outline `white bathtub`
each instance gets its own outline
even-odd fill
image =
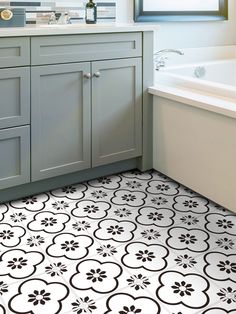
[[[236,212],[236,58],[216,61],[174,66],[155,73],[155,85],[149,88],[149,92],[154,95],[153,122],[153,157],[154,169],[158,170],[170,177],[225,207]],[[199,79],[194,73],[197,67],[205,68],[205,75]]]
[[[224,60],[218,60],[211,62],[191,64],[173,67],[170,67],[165,70],[160,71],[155,73],[156,84],[163,83],[171,86],[187,88],[194,90],[202,91],[203,93],[207,93],[207,95],[217,96],[229,98],[236,99],[236,59],[228,59]],[[201,77],[197,77],[197,75]]]

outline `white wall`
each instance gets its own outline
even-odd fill
[[[155,47],[157,49],[170,47],[174,48],[181,47],[197,47],[206,46],[229,45],[236,44],[236,0],[229,0],[229,21],[207,22],[198,22],[160,23],[160,28],[155,37],[156,42]],[[117,0],[117,22],[133,22],[133,0]]]

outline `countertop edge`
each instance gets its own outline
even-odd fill
[[[81,24],[61,25],[57,26],[57,25],[53,26],[49,25],[28,26],[22,27],[0,28],[0,38],[9,37],[37,36],[63,35],[90,34],[114,33],[131,32],[139,32],[154,31],[159,29],[159,25],[148,24],[142,25],[144,24],[116,24],[118,23],[110,24],[105,24],[98,25],[100,24],[92,25]]]

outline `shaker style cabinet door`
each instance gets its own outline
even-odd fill
[[[92,83],[92,163],[93,167],[115,162],[143,155],[142,154],[142,62],[141,58],[131,58],[129,59],[115,60],[92,62],[92,69],[93,78]]]
[[[31,75],[32,79],[31,93],[32,97],[31,123],[31,133],[32,163],[31,174],[32,172],[32,181],[34,181],[57,176],[89,168],[91,167],[91,105],[90,92],[91,88],[90,69],[90,63],[75,63],[71,64],[67,64],[33,67]]]
[[[17,68],[0,69],[0,93],[1,97],[0,102],[0,129],[12,127],[31,123],[30,122],[30,67],[19,67]]]
[[[23,126],[21,127],[11,128],[0,130],[0,189],[3,189],[26,183],[30,182],[30,126]]]

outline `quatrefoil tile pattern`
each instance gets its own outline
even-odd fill
[[[64,187],[55,190],[0,204],[0,314],[41,314],[45,313],[80,314],[236,314],[236,215],[186,187],[155,171],[140,172],[137,169]]]

